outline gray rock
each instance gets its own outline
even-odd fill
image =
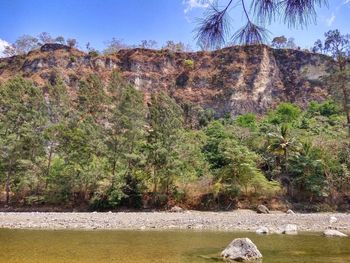
[[[235,239],[222,251],[221,256],[226,260],[232,260],[241,262],[244,261],[252,261],[262,259],[262,255],[256,246],[250,239],[246,238],[239,238]]]
[[[266,227],[261,227],[256,230],[256,234],[268,234],[269,233],[269,229]]]
[[[176,206],[172,207],[169,211],[169,212],[173,212],[177,213],[185,211],[180,207],[178,206]]]
[[[345,237],[349,236],[339,231],[331,229],[328,229],[323,232],[323,233],[325,236],[334,237]]]
[[[261,213],[266,214],[270,213],[269,209],[265,206],[263,205],[259,205],[257,208],[257,213]]]
[[[329,220],[329,223],[332,224],[336,223],[338,220],[335,216],[331,216]]]
[[[286,213],[288,214],[290,214],[294,215],[296,213],[292,210],[290,209],[289,210],[288,209]]]
[[[68,46],[62,44],[54,43],[46,43],[48,44],[44,44],[41,48],[41,51],[44,52],[54,51],[56,50],[63,49],[69,51],[71,48]]]
[[[298,234],[298,229],[297,225],[293,224],[289,224],[285,225],[281,227],[279,227],[278,232],[279,233],[281,234],[294,235]]]

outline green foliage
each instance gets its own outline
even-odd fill
[[[44,102],[44,98],[41,91],[31,83],[21,78],[16,78],[0,86],[0,135],[0,161],[2,169],[0,175],[2,178],[6,177],[6,201],[9,202],[9,196],[12,185],[15,189],[20,182],[19,178],[29,170],[33,172],[41,169],[41,158],[45,153],[43,137],[39,135],[43,132],[47,118],[47,111]]]
[[[275,183],[271,183],[265,178],[263,174],[259,169],[257,165],[259,161],[259,156],[255,153],[251,151],[245,146],[241,145],[233,139],[226,139],[221,141],[219,145],[219,150],[222,154],[223,159],[225,164],[227,164],[218,170],[219,177],[219,181],[227,185],[233,186],[238,185],[243,188],[247,195],[249,187],[253,187],[256,192],[264,193],[262,192],[267,191],[273,190],[276,184]]]
[[[0,69],[5,68],[7,65],[7,63],[5,62],[1,62],[0,65]]]
[[[322,103],[312,102],[310,103],[308,109],[308,113],[312,116],[320,115],[322,116],[329,117],[333,115],[338,115],[340,114],[340,110],[338,106],[334,102],[330,101],[326,101]]]
[[[69,58],[71,63],[75,63],[76,61],[76,56],[75,58],[72,54],[70,57],[71,58]]]
[[[189,59],[185,59],[187,60],[184,60],[183,64],[186,69],[193,70],[195,65],[193,60]]]
[[[222,167],[226,165],[226,163],[221,151],[219,150],[219,146],[220,142],[231,137],[232,137],[227,131],[223,124],[219,121],[214,121],[206,128],[205,132],[208,138],[206,143],[203,148],[203,151],[212,169],[217,169]]]
[[[256,115],[253,113],[246,113],[248,114],[240,115],[238,116],[235,121],[240,126],[246,128],[256,129],[257,125],[256,120]]]
[[[189,103],[183,103],[181,108],[174,99],[163,93],[153,93],[146,107],[143,93],[122,80],[117,73],[113,73],[108,83],[104,83],[96,76],[90,76],[81,82],[76,97],[71,98],[63,81],[52,71],[48,86],[40,88],[22,78],[15,78],[0,85],[0,182],[3,187],[6,201],[28,205],[52,204],[88,207],[93,210],[117,209],[122,206],[139,208],[145,205],[164,206],[179,202],[204,202],[199,207],[214,203],[221,207],[226,207],[242,197],[247,199],[282,195],[294,202],[305,202],[316,206],[322,203],[335,208],[342,196],[350,196],[350,147],[346,134],[345,117],[334,102],[310,103],[307,111],[303,111],[295,105],[284,102],[263,118],[258,118],[252,113],[241,115],[234,120],[230,117],[214,120],[215,112],[209,109],[205,110]]]
[[[276,109],[268,114],[268,121],[273,124],[292,123],[298,118],[301,112],[301,111],[299,107],[291,103],[281,103]]]
[[[101,183],[100,181],[99,187],[91,199],[89,204],[91,210],[98,210],[102,211],[104,210],[117,208],[121,203],[123,198],[125,197],[125,194],[123,193],[121,185],[114,186],[110,186],[108,183],[105,185],[103,184],[107,182],[102,181]]]
[[[88,53],[90,57],[95,58],[99,56],[99,52],[96,50],[90,50]]]
[[[149,180],[153,183],[153,194],[169,192],[171,186],[178,166],[178,153],[175,149],[175,147],[179,142],[179,138],[183,121],[182,109],[177,105],[175,101],[162,92],[157,94],[153,94],[151,98],[151,104],[149,108],[149,119],[148,121],[150,126],[148,131],[146,151],[147,153],[147,165],[149,170],[151,171]]]
[[[86,113],[93,115],[102,114],[103,110],[104,103],[106,99],[106,94],[105,94],[102,82],[96,75],[91,75],[84,81],[80,82],[78,94],[79,106],[80,111]]]
[[[206,109],[203,111],[201,111],[198,117],[199,126],[201,127],[205,127],[206,126],[213,120],[215,115],[215,111],[212,109]]]
[[[291,175],[293,185],[304,198],[311,198],[323,196],[327,196],[327,182],[325,176],[324,166],[322,162],[322,156],[320,150],[312,147],[311,143],[308,142],[303,144],[298,154],[294,155],[290,158],[290,166],[289,171]]]

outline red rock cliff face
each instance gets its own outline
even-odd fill
[[[70,88],[72,95],[78,88],[78,80],[85,77],[89,74],[98,74],[102,79],[107,80],[113,71],[118,71],[121,76],[137,88],[144,91],[147,97],[150,93],[162,90],[179,100],[193,103],[206,108],[212,108],[220,115],[229,113],[233,115],[250,112],[262,113],[282,101],[289,101],[304,106],[309,102],[313,100],[321,101],[327,97],[327,92],[318,78],[326,74],[326,70],[331,60],[326,56],[293,50],[277,50],[264,46],[231,47],[212,52],[175,53],[164,50],[160,51],[141,49],[122,50],[113,55],[92,57],[85,53],[62,45],[54,44],[44,46],[39,50],[33,51],[25,56],[19,56],[0,60],[0,80],[5,80],[17,75],[21,75],[34,81],[39,85],[45,85],[54,76],[60,75]]]

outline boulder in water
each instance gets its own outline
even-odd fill
[[[268,234],[269,233],[269,229],[266,227],[261,227],[256,230],[256,234]]]
[[[281,234],[294,235],[296,235],[298,233],[298,229],[297,225],[293,224],[289,224],[279,227],[277,232]]]
[[[271,212],[269,210],[266,206],[262,205],[259,205],[257,208],[257,213],[267,214]]]
[[[238,261],[240,262],[247,261],[251,261],[258,260],[262,258],[262,255],[255,245],[250,239],[246,238],[238,238],[236,239],[235,239],[222,251],[221,256],[226,260]]]

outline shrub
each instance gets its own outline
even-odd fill
[[[3,62],[1,62],[0,65],[0,69],[5,68],[7,65],[7,63]]]
[[[184,60],[183,64],[186,69],[190,69],[190,70],[194,69],[194,61],[189,59],[185,59],[187,60]]]
[[[248,114],[241,115],[236,118],[236,123],[240,126],[246,128],[248,128],[255,129],[257,125],[256,122],[256,115],[253,113],[246,113]]]
[[[70,62],[74,63],[75,61],[76,63],[76,58],[74,56],[70,56],[69,60],[70,58]]]
[[[337,115],[340,113],[340,109],[339,108],[334,102],[330,101],[326,101],[322,103],[312,102],[311,102],[308,109],[308,112],[311,116],[320,115],[327,117],[329,117],[333,115]]]
[[[90,50],[92,51],[88,51],[90,52],[88,53],[90,57],[94,58],[99,56],[99,52],[95,50]]]
[[[97,191],[93,196],[90,201],[90,209],[102,211],[107,209],[111,209],[115,208],[119,206],[124,196],[125,196],[122,190],[118,188],[116,188],[110,187],[106,193],[105,192]]]
[[[301,112],[300,108],[296,105],[291,103],[281,103],[276,109],[268,114],[268,121],[273,124],[291,123],[298,119],[299,116]]]

